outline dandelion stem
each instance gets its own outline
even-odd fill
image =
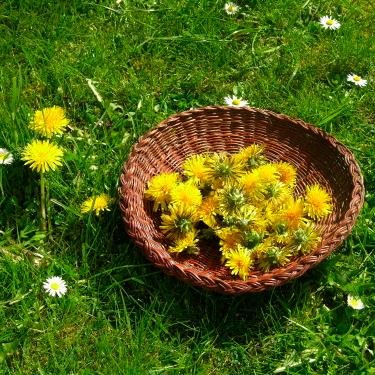
[[[41,172],[40,175],[40,182],[41,202],[41,224],[40,222],[41,229],[43,232],[47,231],[47,221],[46,202],[46,194],[45,181],[45,177],[43,172]]]

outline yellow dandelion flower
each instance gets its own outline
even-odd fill
[[[269,163],[262,165],[255,169],[254,170],[258,175],[259,178],[262,183],[270,183],[277,182],[279,177],[279,173],[275,165],[270,163]]]
[[[257,261],[261,269],[267,272],[271,269],[280,266],[287,264],[291,255],[289,249],[285,247],[282,247],[274,245],[271,240],[269,240],[264,242],[256,248],[257,257]]]
[[[300,224],[303,218],[304,211],[304,207],[303,203],[301,199],[293,200],[295,199],[290,199],[288,203],[283,208],[281,212],[281,217],[285,222],[290,229],[296,229]]]
[[[223,189],[219,189],[217,194],[219,202],[219,207],[220,213],[224,216],[231,216],[234,214],[238,213],[241,208],[249,201],[247,195],[240,185],[234,184],[226,184]]]
[[[297,174],[297,170],[295,167],[288,163],[284,162],[280,162],[274,164],[276,168],[279,175],[279,180],[283,183],[290,186],[294,186],[296,182]]]
[[[203,154],[196,154],[198,155],[193,155],[186,159],[182,164],[183,174],[193,181],[195,183],[202,185],[208,182],[209,170],[206,164],[207,155]]]
[[[270,183],[263,185],[262,192],[262,194],[265,200],[264,204],[271,205],[272,208],[273,207],[277,208],[290,198],[291,193],[287,186],[284,184],[280,182],[272,182],[274,183]]]
[[[173,186],[170,192],[171,200],[171,204],[185,205],[193,207],[199,206],[202,201],[202,196],[200,191],[193,183],[189,182],[185,182],[183,183],[179,183]]]
[[[234,160],[245,165],[247,169],[252,169],[266,163],[266,159],[264,155],[263,156],[264,151],[264,147],[260,145],[256,144],[253,144],[245,148],[242,148],[239,152],[233,155]]]
[[[239,230],[235,228],[222,228],[222,229],[215,231],[219,238],[220,240],[221,251],[225,257],[227,255],[236,248],[239,243],[241,243],[242,237],[240,230]]]
[[[236,160],[230,155],[224,152],[218,152],[220,153],[215,153],[207,157],[207,166],[209,169],[208,174],[208,178],[214,189],[220,188],[221,187],[228,183],[233,183],[239,180],[239,179],[244,173],[244,165]]]
[[[316,249],[321,240],[318,231],[314,225],[310,222],[308,223],[304,223],[297,229],[293,232],[289,246],[290,250],[295,254],[303,254],[305,255],[310,253]]]
[[[305,211],[309,217],[315,219],[319,219],[324,217],[328,215],[332,210],[331,198],[328,192],[318,184],[313,185],[308,187],[306,191],[305,200]]]
[[[228,214],[223,217],[223,221],[224,225],[231,227],[235,226],[240,229],[246,229],[252,226],[256,225],[256,223],[259,219],[256,207],[250,204],[245,204],[237,210],[231,214]]]
[[[58,106],[51,107],[36,111],[30,123],[30,128],[42,135],[48,138],[55,134],[62,134],[69,122],[69,121],[66,117],[64,109]]]
[[[250,253],[251,252],[242,245],[238,245],[235,250],[234,250],[227,255],[227,259],[225,265],[231,269],[231,275],[238,275],[241,279],[246,280],[250,272],[250,268],[252,267],[253,263]]]
[[[83,213],[94,212],[97,216],[103,211],[109,211],[109,205],[112,201],[110,197],[106,194],[102,193],[103,194],[93,196],[87,199],[82,203],[81,208],[81,212]]]
[[[200,218],[205,224],[212,228],[214,228],[218,225],[216,217],[216,213],[218,210],[219,205],[218,204],[218,200],[216,195],[211,195],[204,198],[203,199],[201,204],[199,208],[199,212]]]
[[[161,215],[162,223],[160,226],[160,228],[168,237],[176,240],[185,236],[194,229],[195,224],[199,220],[199,216],[196,211],[195,207],[191,207],[184,205],[178,205],[170,205],[170,212]]]
[[[179,180],[179,176],[178,173],[162,173],[155,176],[150,179],[147,185],[147,188],[145,192],[145,197],[155,202],[154,203],[153,211],[157,211],[159,207],[163,210],[165,210],[170,202],[171,198],[170,194],[172,189],[176,185]]]
[[[63,149],[56,145],[47,141],[34,140],[29,144],[27,145],[22,153],[22,160],[25,161],[25,165],[29,165],[32,170],[43,173],[50,170],[54,170],[58,167],[62,165]]]
[[[240,184],[244,189],[248,195],[248,196],[252,197],[256,199],[260,197],[260,192],[262,185],[258,173],[253,171],[254,172],[247,173],[242,176],[240,180]]]
[[[182,237],[177,239],[176,240],[173,246],[170,246],[168,250],[172,253],[180,253],[184,251],[188,253],[193,254],[197,253],[198,249],[197,244],[198,240],[197,235],[197,230],[193,229]]]

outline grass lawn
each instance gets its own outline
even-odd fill
[[[374,5],[371,1],[329,0],[258,0],[238,1],[240,12],[229,16],[224,10],[225,1],[211,0],[122,0],[1,0],[0,5],[0,147],[11,151],[15,161],[10,165],[0,165],[0,374],[135,374],[375,374],[374,277],[375,216],[374,41]],[[147,261],[125,235],[117,202],[117,186],[122,165],[137,138],[170,115],[193,107],[224,104],[224,97],[235,94],[249,101],[249,105],[301,118],[326,130],[352,150],[365,178],[366,202],[352,234],[334,254],[307,274],[286,285],[264,293],[234,297],[213,294],[186,285],[160,272]],[[36,135],[28,126],[34,111],[55,105],[64,107],[70,120],[69,130],[55,140],[65,150],[63,166],[47,174],[51,233],[47,236],[39,230],[39,176],[21,161],[21,152]],[[81,203],[90,196],[107,192],[114,200],[109,210],[98,215],[81,213]],[[67,282],[68,292],[61,298],[50,297],[43,289],[43,282],[50,276],[60,276]],[[325,30],[318,22],[323,15],[331,15],[341,23],[339,30]],[[360,297],[366,308],[357,311],[346,304],[348,294]],[[357,73],[369,82],[361,88],[346,80],[349,73]]]

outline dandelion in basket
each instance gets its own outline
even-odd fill
[[[54,276],[49,278],[43,283],[43,287],[48,294],[53,297],[58,296],[58,297],[62,297],[67,292],[67,288],[66,283],[62,278],[57,276]]]
[[[58,106],[51,107],[36,111],[30,123],[30,128],[43,136],[49,138],[56,134],[62,134],[69,122],[69,121],[66,117],[64,109]]]
[[[364,309],[365,307],[365,306],[361,299],[357,297],[353,296],[349,294],[347,298],[347,302],[348,306],[354,309],[359,310]]]
[[[63,150],[58,146],[48,141],[35,140],[27,145],[22,154],[22,159],[32,170],[36,170],[38,172],[44,173],[50,170],[54,170],[58,167],[62,165]]]
[[[308,187],[306,191],[305,200],[305,211],[310,218],[317,219],[322,218],[328,215],[332,210],[331,198],[329,194],[325,189],[318,185],[315,184]]]
[[[358,86],[363,87],[367,85],[367,80],[363,79],[362,77],[355,74],[348,74],[347,79],[347,81],[351,82]]]
[[[320,18],[320,23],[324,29],[336,30],[340,28],[341,26],[341,25],[337,20],[332,18],[328,16],[324,16]]]
[[[241,279],[246,280],[250,272],[250,268],[253,266],[253,261],[250,255],[250,251],[242,245],[237,245],[237,248],[231,252],[227,254],[226,266],[230,268],[232,275],[238,275]]]
[[[12,163],[14,159],[12,153],[10,153],[7,149],[1,148],[0,149],[0,165],[8,165]]]
[[[248,105],[248,101],[241,99],[243,98],[238,98],[235,96],[229,97],[231,96],[228,96],[224,98],[225,103],[229,106],[236,107],[243,107]]]
[[[225,10],[227,14],[232,15],[236,14],[239,11],[240,7],[234,3],[233,2],[229,2],[225,4],[224,9]]]
[[[81,208],[81,212],[84,213],[94,212],[97,216],[103,211],[109,211],[109,206],[111,202],[111,199],[107,194],[103,193],[102,194],[93,196],[87,199],[82,203]]]

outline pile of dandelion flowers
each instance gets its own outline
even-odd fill
[[[84,213],[94,212],[97,216],[102,212],[105,211],[109,211],[109,206],[112,200],[107,194],[103,193],[102,194],[93,196],[87,199],[82,203],[81,208],[81,212]]]
[[[55,134],[62,134],[65,129],[69,123],[69,121],[66,117],[64,109],[58,106],[55,106],[47,108],[41,110],[37,110],[32,118],[29,127],[35,131],[45,137],[50,138]]]
[[[47,140],[44,141],[40,140],[35,140],[28,144],[25,148],[22,154],[22,160],[25,161],[25,165],[28,165],[31,169],[41,173],[44,173],[50,170],[54,170],[62,165],[63,149]]]

